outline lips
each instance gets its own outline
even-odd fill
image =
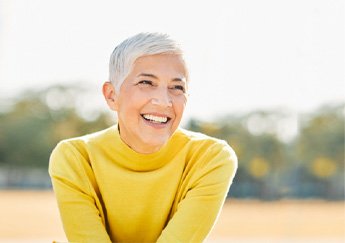
[[[156,115],[150,114],[141,114],[142,117],[146,120],[153,123],[162,124],[166,124],[171,118],[167,116]]]

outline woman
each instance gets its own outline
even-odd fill
[[[213,226],[223,204],[237,168],[237,158],[232,149],[223,141],[179,128],[180,123],[188,97],[188,73],[180,47],[166,35],[155,33],[141,33],[126,40],[116,47],[110,58],[109,79],[103,86],[103,93],[109,108],[117,113],[118,123],[112,127],[93,134],[66,140],[59,143],[51,154],[49,170],[58,203],[65,232],[69,241],[78,242],[202,242],[207,236]]]

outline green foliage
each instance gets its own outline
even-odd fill
[[[335,161],[340,173],[344,168],[344,105],[338,105],[336,106],[326,106],[322,108],[317,112],[309,115],[305,115],[302,120],[300,135],[297,143],[298,149],[298,153],[302,163],[306,164],[310,163],[319,157],[323,157],[331,159]]]
[[[279,111],[265,112],[260,111],[242,115],[238,117],[230,116],[210,122],[191,120],[187,128],[226,140],[235,150],[239,160],[239,169],[231,190],[231,195],[242,197],[250,196],[266,199],[272,199],[284,197],[321,197],[333,199],[344,199],[344,104],[333,106],[326,106],[312,113],[303,115],[298,118],[299,131],[287,141],[281,138],[281,133],[285,133],[284,129],[279,129],[279,125],[286,121],[286,115]]]
[[[77,136],[102,129],[109,125],[109,119],[107,115],[103,113],[99,114],[98,118],[92,121],[87,121],[77,115],[75,108],[67,106],[52,110],[45,101],[45,96],[50,92],[58,90],[63,97],[70,90],[62,87],[52,87],[47,90],[39,92],[21,95],[20,98],[10,110],[0,114],[0,166],[27,168],[34,168],[36,167],[47,168],[50,153],[57,143],[59,141],[66,138]]]

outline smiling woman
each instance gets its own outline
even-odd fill
[[[55,147],[50,159],[49,171],[58,203],[65,232],[69,241],[74,242],[201,242],[206,238],[214,224],[222,206],[237,169],[237,159],[235,153],[226,142],[201,134],[179,128],[180,123],[188,97],[188,73],[180,47],[167,35],[155,33],[141,33],[126,40],[116,47],[110,58],[109,79],[103,86],[103,93],[109,108],[118,114],[118,123],[111,127],[100,132],[62,141]]]
[[[142,153],[150,153],[158,151],[168,140],[177,128],[181,120],[184,109],[187,101],[186,86],[187,86],[185,65],[180,55],[172,54],[156,54],[152,55],[139,57],[134,63],[132,70],[122,84],[120,89],[117,93],[112,83],[108,82],[104,84],[103,92],[109,106],[112,110],[117,111],[119,126],[121,137],[125,143],[136,151]]]

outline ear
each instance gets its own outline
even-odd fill
[[[114,111],[117,111],[118,107],[118,105],[116,91],[112,83],[108,81],[104,83],[102,89],[103,95],[110,109]]]

